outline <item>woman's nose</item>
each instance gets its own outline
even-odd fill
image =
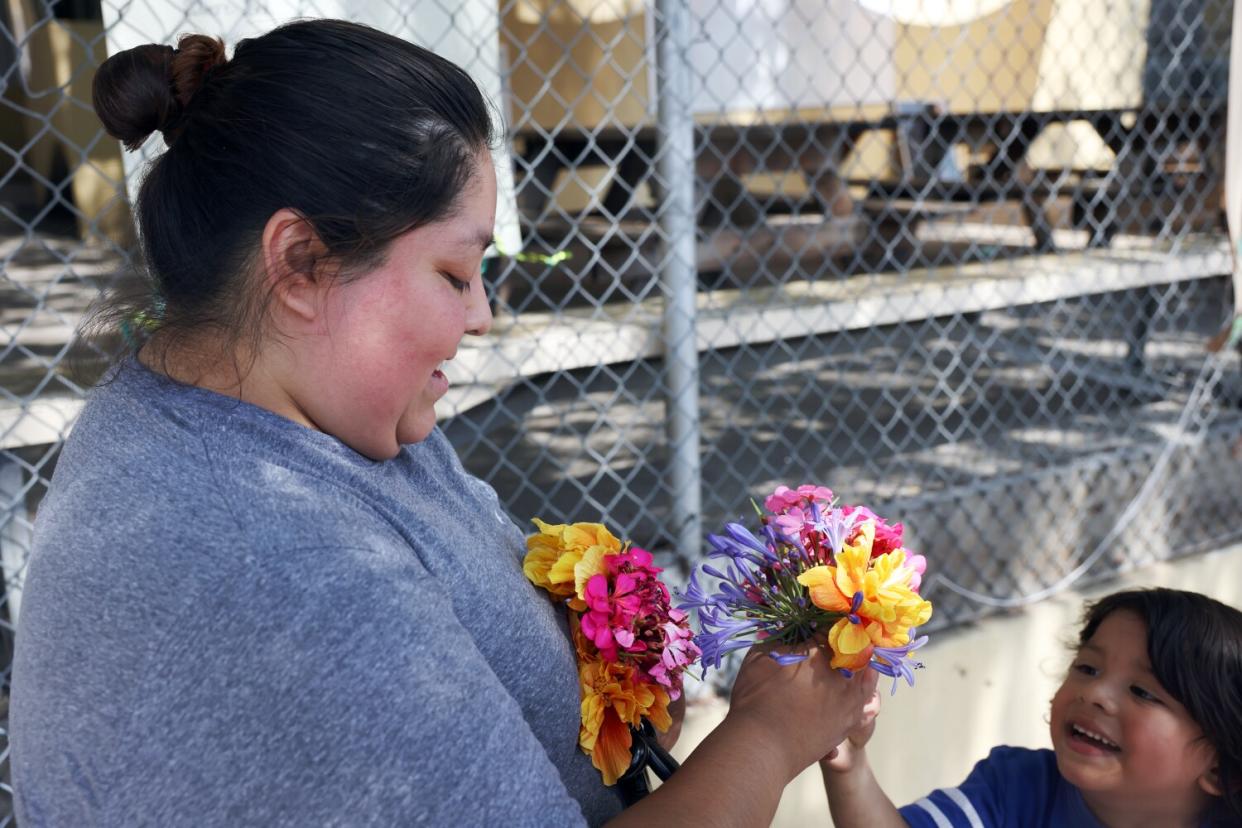
[[[489,300],[481,279],[473,287],[478,288],[470,290],[466,321],[466,331],[471,334],[480,336],[487,333],[492,328],[493,316]]]

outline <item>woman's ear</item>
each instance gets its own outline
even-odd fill
[[[1223,789],[1221,785],[1219,773],[1219,766],[1213,765],[1199,777],[1199,785],[1202,790],[1212,796],[1223,796]]]
[[[264,228],[261,241],[264,286],[272,300],[271,310],[278,318],[312,322],[317,318],[323,305],[324,295],[332,280],[326,278],[328,251],[309,220],[292,209],[283,208],[271,215]]]

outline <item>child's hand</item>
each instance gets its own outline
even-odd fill
[[[862,723],[848,734],[847,738],[819,762],[823,770],[838,773],[847,773],[857,766],[862,756],[862,750],[873,734],[877,717],[880,709],[880,694],[876,690],[864,706]]]

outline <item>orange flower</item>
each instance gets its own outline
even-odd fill
[[[568,613],[568,621],[579,665],[595,659],[599,658],[598,652],[593,645],[581,631],[581,617],[575,613]]]
[[[593,765],[600,771],[606,785],[613,785],[630,766],[632,739],[629,728],[640,724],[643,709],[654,705],[655,697],[650,686],[634,681],[634,668],[623,664],[600,661],[593,661],[580,664],[581,712],[580,747],[591,756]]]
[[[659,733],[667,732],[672,725],[672,717],[668,710],[670,698],[666,688],[658,684],[647,685],[652,691],[654,698],[653,704],[641,713],[649,720]]]
[[[667,731],[673,722],[668,711],[669,696],[663,687],[638,681],[636,669],[621,662],[582,661],[579,666],[581,706],[580,748],[591,757],[593,765],[600,771],[606,785],[613,785],[629,768],[631,761],[631,727],[637,728],[645,716],[661,732]]]

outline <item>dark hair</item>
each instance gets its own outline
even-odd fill
[[[134,150],[154,131],[161,131],[170,148],[151,165],[137,197],[137,221],[155,303],[140,310],[161,318],[160,329],[186,333],[209,326],[232,338],[257,334],[267,299],[244,281],[254,262],[265,223],[277,210],[288,207],[309,221],[342,276],[381,264],[393,240],[409,230],[450,216],[479,156],[494,140],[493,123],[480,89],[462,69],[426,49],[362,25],[332,19],[295,22],[238,44],[232,60],[226,60],[223,42],[197,34],[182,37],[177,48],[148,44],[113,55],[98,70],[93,89],[95,109],[107,132]]]
[[[1156,679],[1187,711],[1216,751],[1222,796],[1210,815],[1216,825],[1242,825],[1242,611],[1198,593],[1162,588],[1118,592],[1087,606],[1079,641],[1080,646],[1089,641],[1105,618],[1118,611],[1131,611],[1143,619],[1147,628],[1147,651]]]

